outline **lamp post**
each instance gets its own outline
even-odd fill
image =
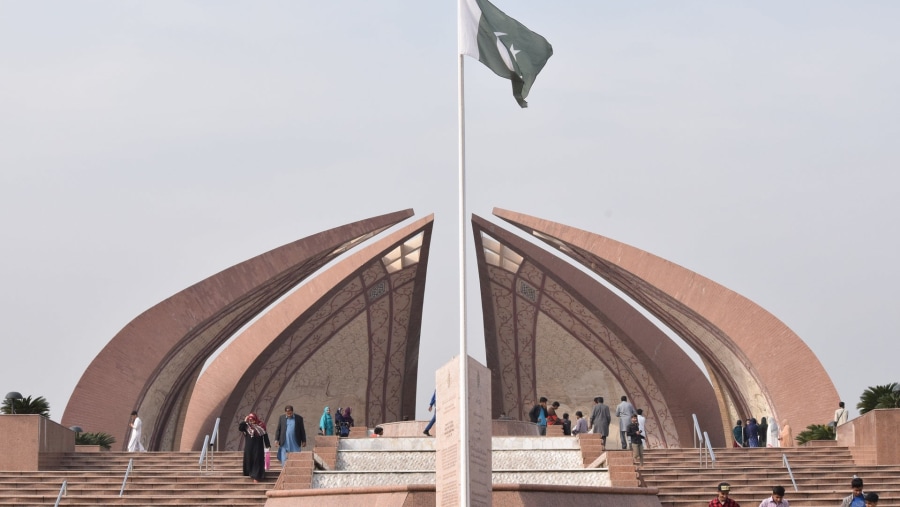
[[[75,433],[76,445],[78,445],[78,435],[84,431],[82,427],[75,425],[76,426],[71,426],[69,429]]]
[[[15,415],[15,407],[14,402],[17,400],[24,399],[20,392],[10,392],[6,394],[5,399],[10,401],[11,413]]]

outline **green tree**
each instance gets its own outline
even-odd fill
[[[4,399],[0,411],[5,414],[13,414],[13,405],[15,409],[14,413],[19,414],[36,414],[49,417],[50,413],[50,408],[49,404],[45,398],[41,396],[33,399],[30,395],[22,399],[14,400]]]
[[[895,383],[884,385],[878,385],[868,388],[863,392],[857,405],[861,415],[875,409],[890,408],[900,408],[900,392],[896,391],[899,384]]]
[[[829,425],[811,424],[804,430],[799,433],[795,438],[798,444],[804,444],[807,442],[815,440],[835,440],[835,428]]]

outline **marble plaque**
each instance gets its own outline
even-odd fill
[[[468,420],[462,419],[460,409],[461,401],[459,355],[436,372],[436,391],[437,419],[434,433],[436,438],[436,506],[441,507],[456,507],[461,506],[490,507],[492,491],[491,434],[492,423],[491,419],[490,370],[471,358],[467,358],[468,393],[466,397]],[[464,446],[468,449],[467,471],[468,479],[463,483],[463,462],[461,457]],[[468,431],[462,431],[467,425]]]

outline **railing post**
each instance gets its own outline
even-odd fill
[[[67,481],[64,480],[61,486],[58,496],[56,500],[55,507],[58,507],[60,503],[61,499],[64,495],[67,495]]]
[[[788,460],[786,453],[783,453],[783,463],[784,465],[787,469],[793,485],[794,489],[794,492],[799,491],[793,474],[790,466]]]
[[[218,441],[217,437],[219,432],[220,418],[217,418],[212,433],[209,444],[209,453],[210,455],[209,460],[211,468],[214,470],[214,455],[218,448]]]
[[[220,422],[220,418],[217,418],[215,422],[213,431],[211,435],[210,444],[211,445],[215,444],[215,450],[218,450],[218,442],[217,438],[219,430]]]
[[[707,451],[709,455],[713,468],[715,467],[716,458],[707,432],[703,432],[706,444]]]
[[[202,475],[203,470],[204,462],[207,456],[207,451],[209,447],[210,435],[206,435],[204,441],[201,451],[199,461],[199,470]],[[208,471],[208,465],[207,468]]]
[[[694,445],[699,448],[700,456],[699,454],[700,465],[704,467],[703,442],[703,436],[700,429],[699,422],[697,418],[696,414],[692,414],[693,421],[694,425]]]
[[[694,434],[694,446],[702,448],[703,438],[701,432],[699,423],[696,414],[692,414],[694,426],[695,433]]]
[[[130,458],[129,463],[124,476],[122,485],[120,490],[119,497],[123,497],[127,481],[133,468],[133,462],[134,458]]]

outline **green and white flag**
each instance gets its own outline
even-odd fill
[[[540,35],[533,32],[514,19],[508,16],[486,0],[458,0],[460,17],[458,25],[459,33],[459,54],[471,56],[483,63],[496,74],[512,81],[513,95],[521,107],[527,107],[526,99],[536,77],[552,54],[552,46]]]

